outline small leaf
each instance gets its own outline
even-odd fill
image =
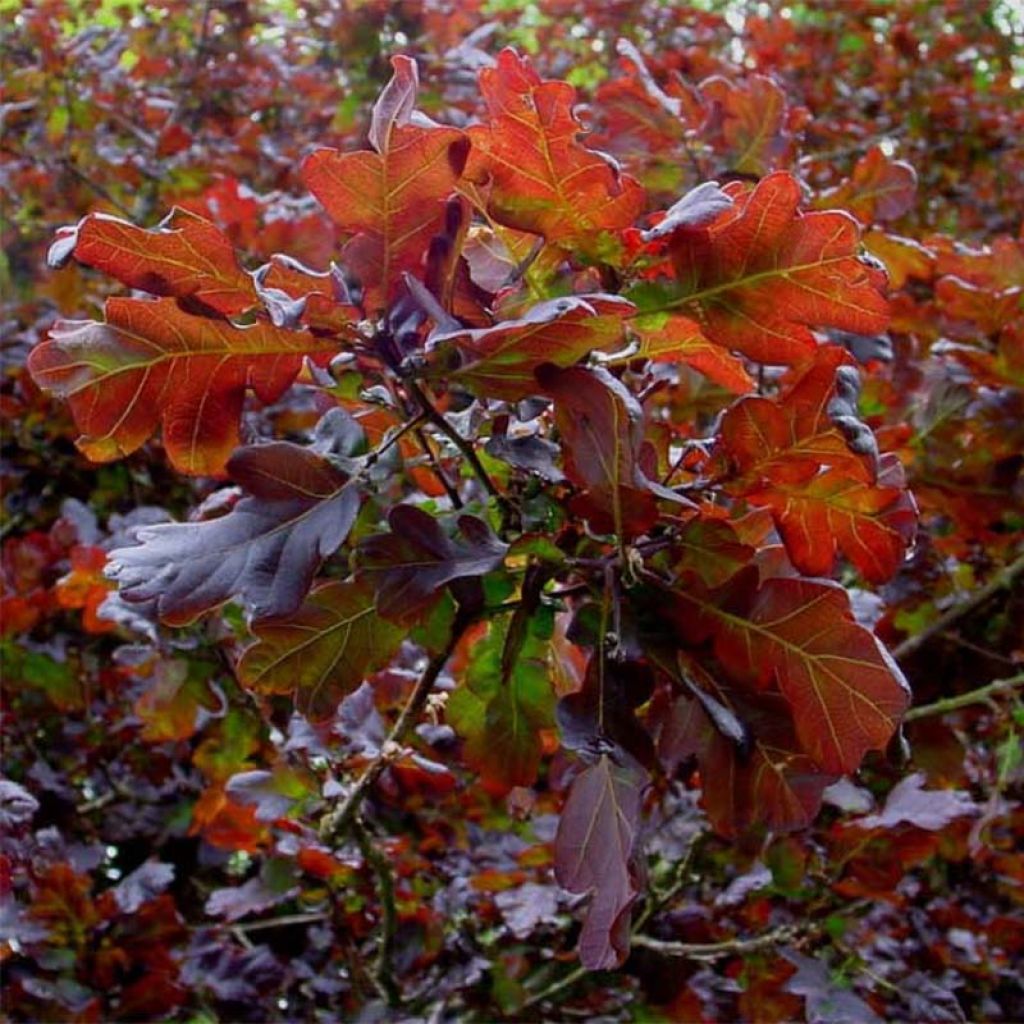
[[[880,1020],[870,1007],[850,990],[842,988],[832,981],[828,967],[821,960],[803,955],[792,949],[782,949],[782,955],[799,970],[786,984],[785,990],[794,994],[804,996],[806,1000],[806,1019],[809,1024],[880,1024]]]
[[[357,690],[366,677],[389,662],[405,636],[405,631],[381,618],[374,608],[371,591],[362,583],[331,582],[316,587],[299,610],[287,617],[263,622],[253,629],[257,641],[245,651],[238,667],[239,677],[245,685],[264,693],[295,695],[297,706],[313,720],[323,720],[333,715],[343,697]]]
[[[119,582],[121,595],[128,601],[152,602],[161,619],[171,625],[186,625],[204,612],[237,597],[256,619],[287,615],[299,607],[322,560],[342,545],[355,520],[360,500],[357,485],[329,461],[307,448],[284,441],[239,448],[228,463],[229,472],[250,494],[222,517],[201,522],[162,524],[135,531],[136,546],[120,548],[111,553],[109,575]]]
[[[823,193],[815,205],[822,209],[837,206],[848,210],[864,224],[897,219],[913,207],[917,186],[917,176],[912,166],[906,162],[890,159],[879,146],[874,146],[856,164],[850,177],[838,186]]]
[[[420,620],[441,596],[441,588],[455,580],[483,575],[501,566],[507,548],[481,519],[468,515],[459,516],[457,522],[462,541],[454,541],[444,532],[439,522],[427,512],[410,505],[397,505],[387,516],[391,532],[367,537],[359,546],[359,565],[376,590],[378,611],[385,617],[408,625]]]

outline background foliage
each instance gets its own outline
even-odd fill
[[[435,1019],[1019,1020],[1024,622],[1024,27],[1017,7],[952,0],[824,3],[3,2],[3,781],[0,782],[4,1011],[15,1020]],[[344,226],[361,193],[338,194],[330,164],[302,163],[314,149],[366,150],[372,108],[399,52],[417,59],[420,109],[454,130],[428,137],[465,161],[459,129],[472,127],[467,179],[487,153],[498,172],[501,91],[523,71],[505,45],[575,88],[587,146],[613,154],[634,184],[570,139],[561,172],[599,180],[596,191],[542,215],[482,199],[500,230],[472,234],[472,286],[461,283],[442,351],[458,355],[427,377],[514,404],[540,386],[566,448],[515,447],[499,419],[453,403],[443,411],[479,442],[479,458],[500,494],[532,525],[509,557],[507,513],[437,428],[409,434],[361,470],[375,495],[360,505],[325,455],[357,457],[349,421],[321,418],[333,408],[353,413],[371,446],[395,425],[387,406],[367,399],[366,362],[334,363],[326,379],[279,368],[243,410],[243,438],[288,440],[233,457],[227,468],[236,482],[269,503],[281,493],[258,492],[270,458],[278,482],[290,472],[348,529],[372,585],[381,617],[358,634],[348,675],[373,682],[335,690],[311,653],[296,669],[293,614],[316,570],[321,533],[269,584],[196,621],[216,550],[193,574],[157,584],[130,531],[171,519],[225,523],[252,499],[203,474],[221,469],[234,446],[231,425],[210,425],[219,442],[195,449],[166,421],[137,428],[128,457],[94,465],[74,445],[98,406],[73,410],[39,390],[42,354],[129,287],[167,295],[157,317],[166,325],[197,313],[189,298],[228,317],[248,308],[248,274],[192,285],[136,277],[113,258],[102,219],[58,237],[78,261],[49,268],[45,254],[58,230],[98,211],[150,228],[177,206],[175,229],[198,230],[188,212],[220,229],[192,248],[220,268],[225,236],[247,269],[284,252],[319,272],[342,254],[362,271],[364,313],[376,316],[403,284],[366,272],[378,222]],[[864,737],[813,747],[817,721],[805,706],[779,734],[776,693],[752,699],[701,674],[719,663],[742,675],[728,629],[701,609],[724,607],[770,631],[803,605],[806,576],[836,576],[848,594],[815,589],[827,609],[796,640],[840,630],[843,644],[875,652],[869,628],[895,656],[914,689],[902,734],[883,751],[870,724]],[[612,687],[605,666],[606,604],[575,601],[634,564],[668,572],[657,537],[635,556],[599,538],[644,537],[665,498],[641,483],[654,475],[699,496],[709,479],[737,518],[731,528],[705,511],[672,567],[687,583],[665,615],[672,633],[710,656],[668,666],[625,658]],[[709,228],[714,255],[684,247],[687,227],[729,215],[691,206],[659,231],[654,213],[717,179],[751,223],[788,204],[803,235],[757,251],[747,237],[739,254],[761,267],[805,251],[826,228],[850,235],[848,290],[809,307],[791,278],[770,288],[721,291],[738,230]],[[561,368],[537,369],[559,339],[574,338],[573,304],[549,311],[536,351],[497,371],[478,292],[501,293],[504,321],[551,297],[625,291],[644,314],[635,320],[634,346],[602,371],[569,366],[599,345],[589,333]],[[620,797],[635,848],[621,865],[561,860],[555,884],[555,831],[576,820],[591,788]],[[324,334],[343,321],[334,297],[290,306],[289,288],[310,289],[292,263],[263,278],[260,302],[278,303],[272,333],[300,316]],[[374,596],[345,580],[346,558],[329,570],[299,613],[302,629],[348,621]],[[642,397],[656,475],[640,444],[614,449],[615,473],[600,439],[585,436],[585,419]],[[414,680],[435,665],[448,706],[433,700],[406,747],[381,754]],[[482,607],[499,607],[445,645],[456,603],[434,598],[450,580],[483,577]],[[380,766],[362,816],[349,830],[331,815],[368,765]],[[828,474],[804,477],[790,448],[828,434]],[[784,336],[794,357],[817,351],[812,370],[787,375],[764,369]],[[623,308],[609,297],[585,330],[618,339]],[[774,463],[751,438],[750,424],[793,442]],[[854,517],[821,510],[850,492],[881,504]],[[473,514],[446,533],[437,524],[454,491]],[[758,725],[753,753],[728,733],[737,716]],[[759,547],[765,586],[732,571]],[[864,430],[877,440],[878,476],[862,476]],[[860,393],[841,389],[845,349],[858,363]],[[436,567],[428,578],[398,572],[426,550]],[[596,707],[614,703],[613,726],[595,730]],[[103,571],[119,552],[122,595]],[[164,602],[163,625],[134,591]],[[617,752],[586,761],[596,736]],[[513,166],[529,172],[528,149],[513,147]],[[243,401],[226,385],[218,410]],[[768,342],[742,320],[770,324]]]

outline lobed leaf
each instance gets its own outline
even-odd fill
[[[489,183],[487,213],[501,224],[540,235],[548,242],[593,257],[608,258],[614,254],[614,232],[630,226],[642,210],[645,193],[637,181],[620,173],[611,161],[577,142],[582,128],[572,111],[576,92],[567,82],[542,80],[526,59],[507,48],[500,53],[495,66],[480,71],[480,88],[488,110],[488,124],[469,129],[473,147],[465,174],[472,182]]]
[[[387,515],[391,533],[369,536],[359,545],[359,566],[376,590],[377,610],[386,618],[409,625],[421,618],[439,599],[445,585],[463,578],[480,576],[501,566],[508,546],[497,538],[484,521],[470,515],[459,515],[457,522],[461,541],[452,540],[432,515],[412,505],[397,505]]]
[[[322,560],[342,545],[358,513],[360,498],[355,482],[328,460],[306,448],[284,441],[238,449],[227,465],[230,475],[250,493],[220,518],[200,522],[161,524],[136,531],[136,546],[120,548],[111,553],[109,575],[118,581],[122,596],[128,601],[151,602],[161,619],[171,625],[186,625],[204,612],[237,597],[255,619],[287,615],[298,609]]]
[[[716,656],[733,680],[763,690],[775,684],[790,706],[800,746],[823,772],[836,775],[855,771],[867,750],[884,750],[909,702],[910,691],[900,669],[874,635],[854,621],[846,591],[829,581],[794,578],[771,578],[758,586],[756,568],[742,570],[726,587],[712,593],[690,577],[685,587],[674,590],[666,614],[689,644],[712,639]]]
[[[916,530],[916,506],[906,487],[902,467],[895,455],[888,455],[875,464],[875,440],[871,430],[856,417],[857,376],[841,349],[832,346],[819,349],[814,358],[789,384],[775,400],[759,397],[744,398],[727,411],[721,423],[721,453],[740,474],[724,481],[727,491],[754,504],[770,508],[792,563],[807,575],[828,575],[832,571],[837,549],[842,551],[870,582],[885,582],[897,571]]]
[[[704,228],[685,227],[671,235],[670,246],[679,290],[669,304],[697,320],[710,341],[767,364],[795,364],[807,358],[817,347],[811,327],[833,327],[857,333],[874,334],[886,329],[889,309],[881,291],[881,283],[857,257],[859,234],[856,220],[842,212],[799,213],[800,185],[789,173],[779,172],[768,175],[747,193],[737,184],[724,189],[734,199],[734,207]]]
[[[838,206],[849,211],[863,224],[897,219],[912,208],[916,196],[917,176],[911,164],[889,158],[879,146],[873,146],[856,164],[850,177],[835,188],[825,192],[815,205],[821,207]]]
[[[239,422],[247,390],[252,389],[262,402],[275,402],[295,380],[307,358],[323,361],[338,351],[335,346],[304,331],[285,330],[263,322],[242,328],[223,320],[190,315],[171,299],[150,301],[114,297],[106,302],[106,321],[58,321],[47,338],[30,353],[28,367],[37,385],[67,402],[82,435],[76,443],[94,461],[111,461],[137,450],[162,425],[164,446],[175,469],[189,474],[221,475],[231,451],[240,443]]]
[[[252,278],[239,265],[236,251],[228,238],[216,225],[194,213],[176,207],[155,229],[147,230],[106,214],[91,214],[82,219],[74,230],[74,247],[71,253],[77,261],[100,270],[127,285],[156,295],[192,300],[223,316],[235,316],[256,305],[258,301]]]
[[[444,227],[446,203],[463,171],[468,151],[468,138],[457,128],[441,127],[413,113],[417,81],[416,63],[410,58],[398,55],[392,59],[394,74],[374,109],[370,137],[373,150],[347,153],[322,148],[309,155],[302,166],[301,178],[338,226],[352,236],[343,250],[342,261],[359,279],[369,311],[379,311],[395,298],[403,286],[402,273],[419,271],[430,241]]]

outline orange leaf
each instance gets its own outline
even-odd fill
[[[220,475],[232,450],[239,444],[239,420],[248,387],[264,402],[275,402],[296,379],[306,357],[325,359],[337,351],[336,346],[302,331],[285,330],[263,322],[242,329],[227,321],[194,316],[183,311],[171,298],[154,301],[114,298],[106,303],[106,321],[59,321],[29,356],[28,366],[37,385],[67,401],[81,432],[77,445],[95,462],[111,461],[135,451],[163,425],[163,441],[173,466],[184,473]]]
[[[343,262],[357,276],[363,288],[366,307],[375,311],[387,305],[403,285],[401,273],[418,271],[432,237],[443,229],[446,202],[462,172],[468,150],[468,139],[459,129],[437,126],[412,112],[418,81],[415,61],[398,55],[392,59],[394,74],[375,105],[370,140],[373,149],[344,154],[332,149],[319,149],[308,157],[302,167],[302,179],[337,224],[352,235],[343,252]]]
[[[480,88],[488,108],[488,124],[470,129],[473,146],[466,176],[476,182],[490,181],[488,213],[501,224],[542,235],[546,241],[592,256],[611,256],[616,245],[608,234],[631,225],[643,208],[644,192],[638,181],[620,174],[612,164],[577,141],[581,126],[572,111],[576,92],[567,82],[542,80],[526,59],[509,49],[500,52],[496,66],[480,72]]]

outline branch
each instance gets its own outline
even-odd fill
[[[329,841],[342,833],[348,827],[369,791],[387,767],[400,753],[403,741],[421,715],[433,687],[469,623],[468,617],[457,617],[445,648],[431,659],[377,755],[365,769],[341,805],[324,815],[320,823],[319,831],[322,839]]]
[[[683,957],[694,960],[710,960],[765,949],[790,940],[806,931],[806,927],[799,925],[789,925],[775,929],[757,937],[746,939],[733,939],[712,943],[686,943],[656,939],[644,934],[635,935],[632,941],[634,946],[649,949],[667,956]]]
[[[328,912],[319,911],[287,915],[246,923],[237,923],[232,926],[232,931],[247,933],[256,931],[280,928],[298,925],[316,923],[329,920],[330,916]],[[199,927],[208,927],[208,925],[203,925]]]
[[[910,708],[904,716],[904,721],[910,721],[926,717],[943,714],[978,703],[986,702],[992,697],[1005,691],[1009,691],[1024,686],[1024,672],[1014,676],[994,681],[984,686],[966,693],[942,699],[933,703]]]
[[[354,835],[365,861],[376,874],[381,904],[381,936],[373,975],[375,983],[390,1007],[398,1007],[401,1003],[401,991],[394,976],[392,962],[397,925],[397,915],[394,878],[389,861],[375,845],[373,839],[361,821],[357,819],[354,824]]]
[[[1024,554],[1020,554],[1016,560],[1002,569],[985,585],[976,591],[965,600],[952,607],[922,631],[906,639],[891,651],[896,660],[902,661],[913,654],[937,635],[945,632],[955,623],[968,615],[1002,590],[1010,587],[1020,575],[1024,575]]]

